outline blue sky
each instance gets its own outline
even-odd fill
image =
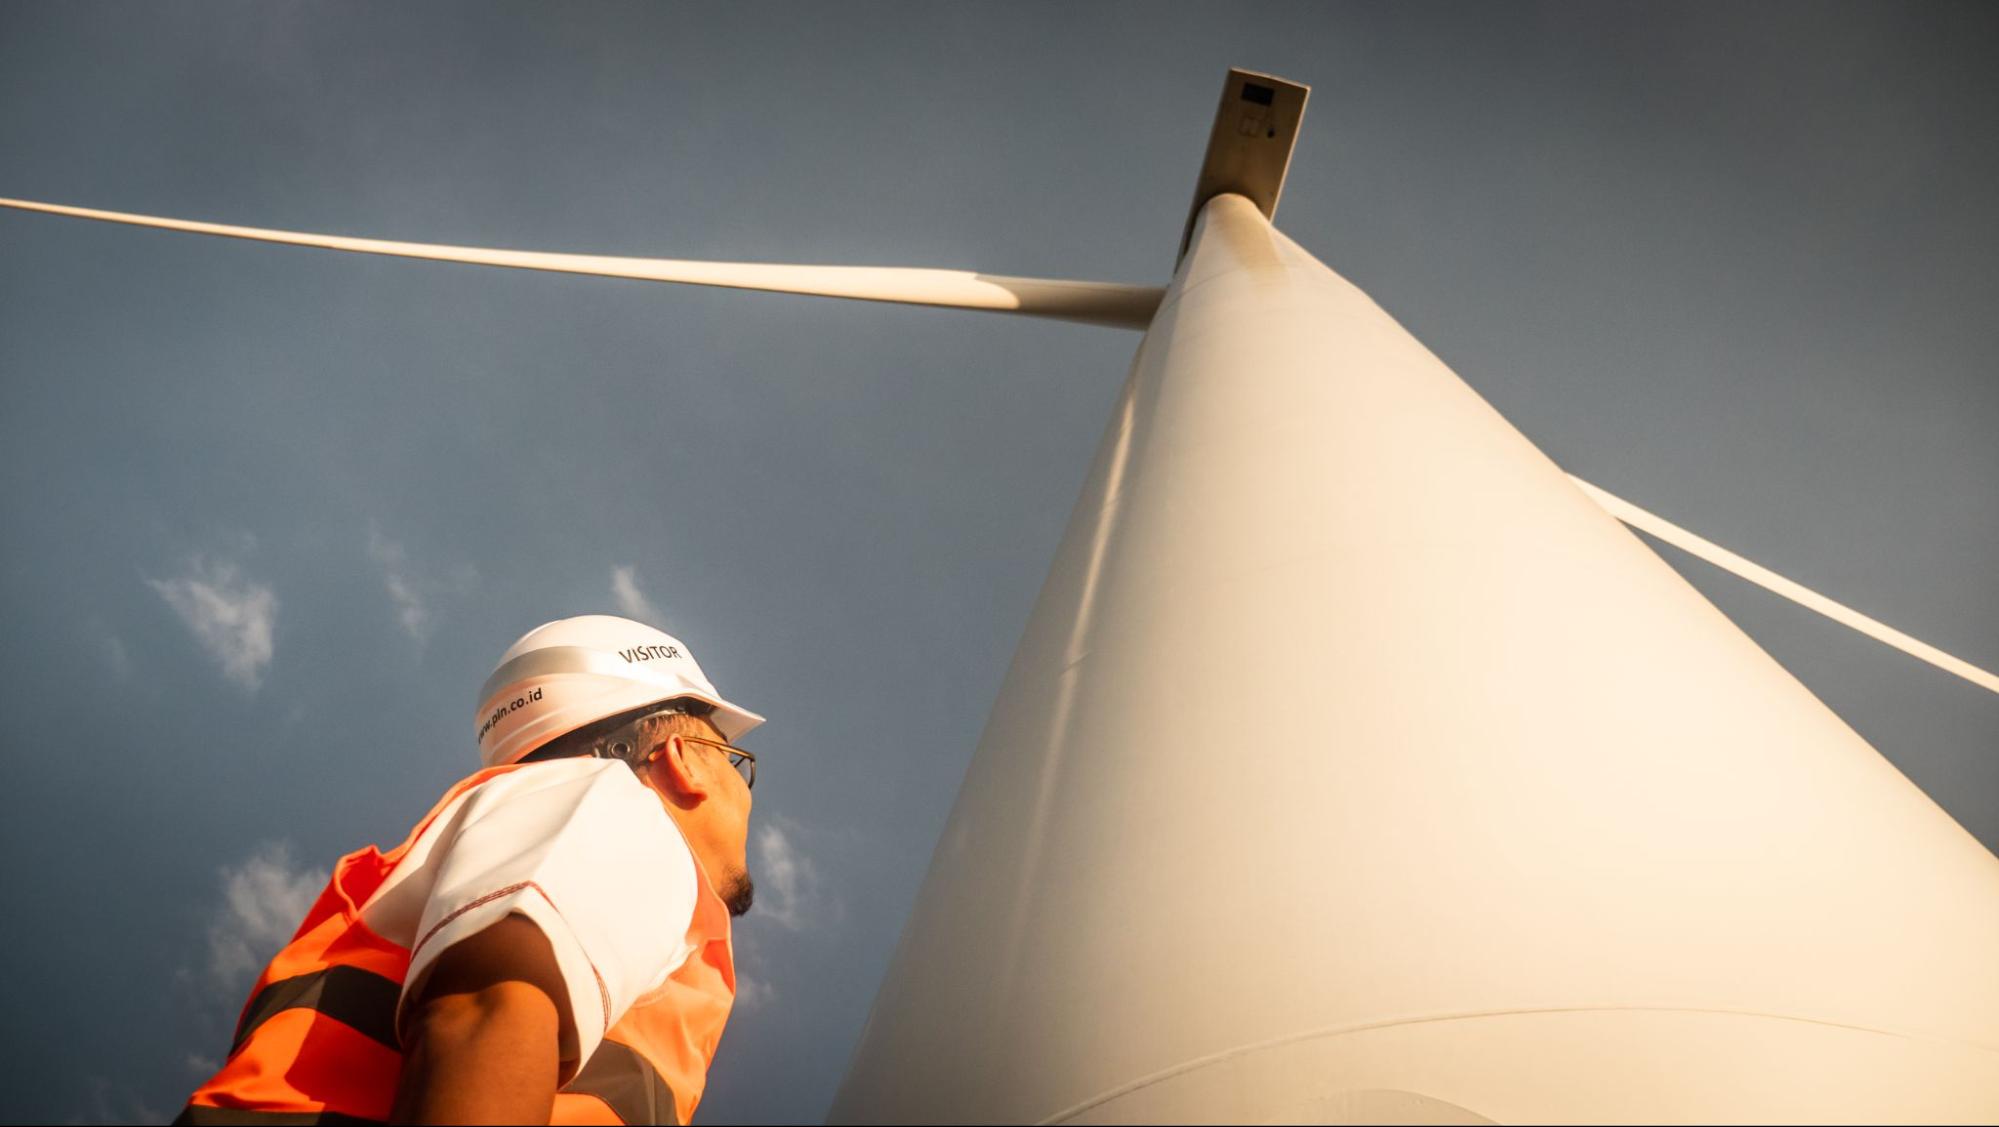
[[[6,892],[20,972],[5,981],[8,1120],[168,1117],[223,1048],[246,984],[341,852],[394,839],[472,764],[472,696],[505,645],[542,620],[595,610],[641,614],[688,641],[724,693],[772,717],[757,735],[760,907],[741,927],[746,993],[714,1071],[706,1121],[818,1119],[832,1095],[1139,337],[1135,333],[1009,318],[376,259],[0,213],[0,435],[5,511]],[[1223,71],[1264,69],[1314,86],[1278,225],[1377,299],[1566,469],[1987,669],[1999,664],[1999,442],[1999,239],[1994,14],[1976,6],[1051,5],[806,7],[10,3],[0,10],[0,195],[250,225],[485,246],[732,260],[935,266],[1160,284],[1169,272]],[[1671,562],[1989,847],[1999,842],[1999,700],[1664,548]]]

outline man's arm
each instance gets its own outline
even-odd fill
[[[510,915],[441,953],[419,995],[409,1003],[405,1059],[392,1116],[396,1123],[429,1124],[453,1123],[546,1124],[551,1116],[559,1075],[561,1032],[572,1024],[567,995],[550,943],[537,926],[521,915]]]

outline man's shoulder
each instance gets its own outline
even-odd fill
[[[491,883],[483,874],[504,871],[510,881],[597,881],[597,874],[617,873],[616,860],[649,857],[666,863],[668,872],[687,869],[686,882],[692,884],[695,865],[691,849],[655,792],[620,761],[580,757],[531,763],[463,779],[397,859],[391,876],[370,900],[369,913],[400,888],[416,902],[393,904],[406,914],[420,910],[438,880],[449,871],[448,885]],[[416,919],[396,917],[405,927],[384,924],[398,934],[415,928]]]
[[[596,837],[607,833],[650,840],[655,846],[679,852],[689,849],[658,795],[621,761],[581,756],[522,764],[479,781],[463,792],[463,821],[470,822],[500,816],[526,830],[530,824],[548,832],[583,831],[583,836]]]
[[[463,796],[484,795],[489,801],[502,796],[515,797],[550,791],[647,790],[631,770],[619,761],[585,756],[576,756],[486,769],[468,776],[453,787]]]

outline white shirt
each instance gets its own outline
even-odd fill
[[[513,913],[535,923],[550,943],[567,990],[574,1029],[564,1031],[560,1050],[565,1081],[586,1063],[606,1033],[636,1000],[660,987],[694,950],[685,941],[699,892],[695,864],[688,846],[657,797],[623,762],[577,757],[532,764],[485,781],[454,799],[425,830],[362,909],[363,922],[378,934],[413,951],[397,1013],[398,1031],[441,952]]]

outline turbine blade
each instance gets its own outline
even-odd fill
[[[1999,694],[1999,676],[1954,656],[1778,574],[1612,494],[1572,474],[1571,480],[1611,515],[1628,525],[1646,532],[1716,566],[1890,646],[1984,688]]]
[[[148,227],[353,252],[630,279],[1010,313],[1142,330],[1148,326],[1164,292],[1162,288],[1098,282],[1014,277],[946,269],[737,263],[555,253],[404,242],[246,227],[101,210],[0,197],[2,207]]]

